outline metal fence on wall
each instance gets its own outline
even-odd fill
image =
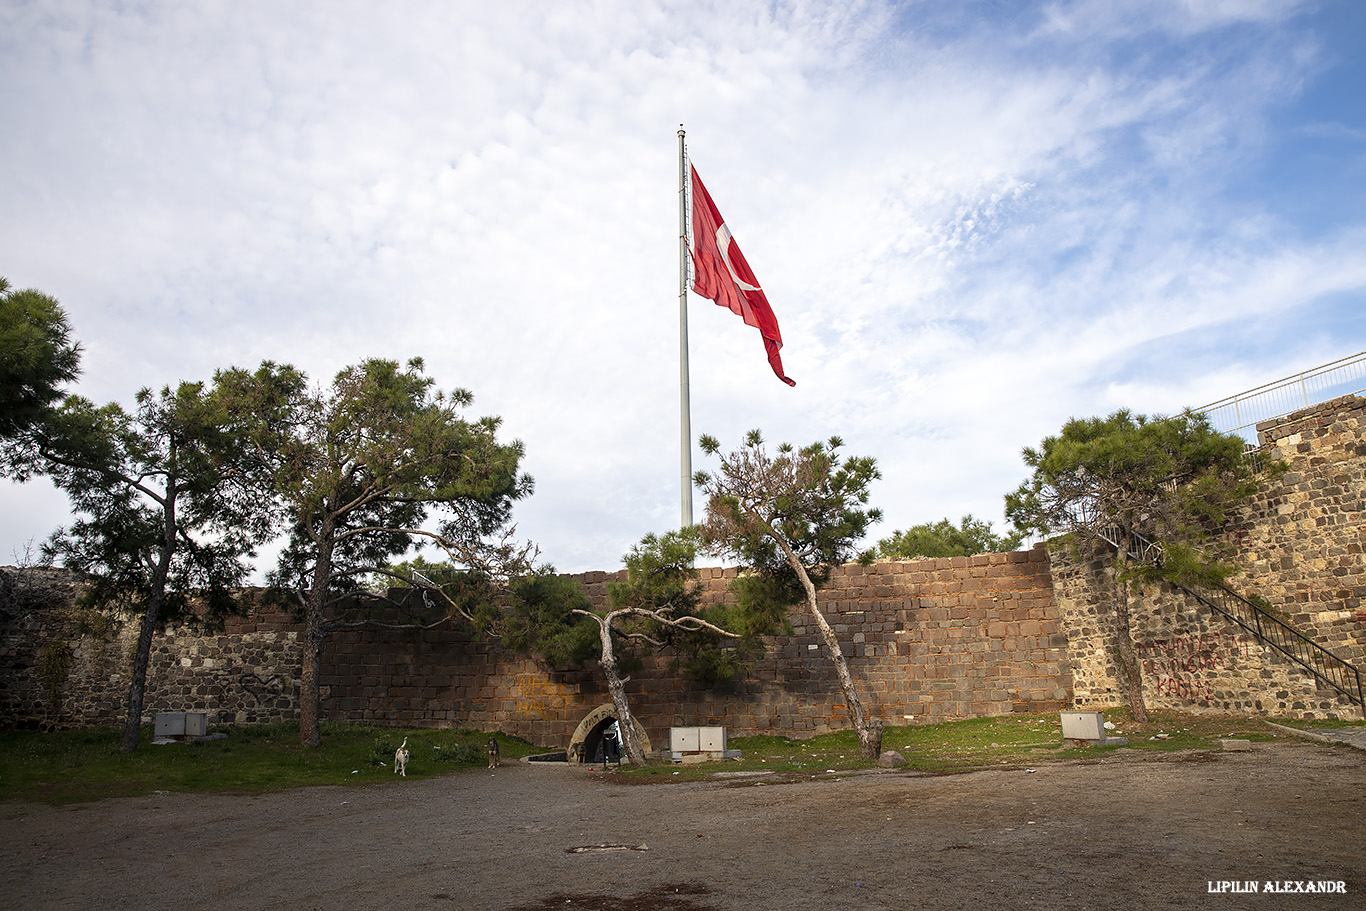
[[[1366,392],[1366,351],[1330,363],[1253,389],[1192,410],[1206,415],[1215,429],[1221,432],[1235,434],[1252,444],[1257,444],[1256,424],[1341,396]]]

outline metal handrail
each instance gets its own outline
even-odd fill
[[[1257,443],[1256,426],[1259,422],[1277,418],[1336,397],[1366,392],[1366,351],[1326,364],[1190,410],[1205,415],[1218,432],[1236,435],[1253,444]]]
[[[1310,672],[1319,681],[1340,692],[1358,705],[1366,718],[1366,692],[1363,688],[1360,670],[1323,647],[1269,612],[1221,585],[1214,590],[1198,591],[1184,584],[1173,582],[1174,587],[1178,588],[1255,635],[1261,641]],[[1128,556],[1142,562],[1161,563],[1163,551],[1160,544],[1150,541],[1136,532],[1128,531]],[[1101,538],[1118,551],[1123,530],[1118,524],[1095,525]]]
[[[1177,587],[1254,634],[1262,641],[1300,665],[1325,684],[1337,690],[1356,702],[1366,713],[1366,695],[1363,690],[1360,671],[1356,667],[1341,659],[1278,618],[1223,586],[1209,593],[1210,597],[1179,583],[1174,583]]]

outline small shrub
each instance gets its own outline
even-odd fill
[[[486,753],[479,745],[469,742],[463,742],[450,746],[442,747],[435,755],[436,761],[446,763],[475,764],[484,762],[486,758]]]

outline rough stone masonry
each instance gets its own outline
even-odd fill
[[[818,600],[836,629],[872,714],[892,724],[1121,704],[1126,698],[1116,669],[1103,549],[1076,554],[1065,547],[1038,545],[1024,552],[837,567]],[[1299,630],[1361,668],[1366,658],[1366,566],[1361,558],[1366,529],[1366,399],[1346,397],[1259,426],[1264,456],[1286,461],[1290,470],[1259,494],[1228,527],[1244,571],[1232,584],[1240,593],[1256,592]],[[358,629],[335,633],[324,646],[322,684],[326,717],[382,724],[497,729],[546,745],[565,744],[582,717],[608,700],[595,669],[560,671],[471,638],[465,629],[451,627],[424,631]],[[69,580],[49,571],[8,569],[0,585],[0,724],[66,726],[119,723],[126,691],[135,625],[115,629],[73,606]],[[1357,717],[1357,709],[1234,624],[1165,585],[1140,592],[1132,614],[1151,708],[1322,717]],[[633,708],[652,739],[665,743],[670,726],[724,725],[732,736],[762,733],[807,736],[850,726],[838,688],[810,617],[796,613],[791,635],[776,638],[753,674],[734,686],[708,691],[670,675],[665,660],[651,660],[631,681]],[[259,611],[212,634],[174,627],[155,640],[146,711],[207,711],[210,724],[292,720],[297,714],[300,627],[287,613]],[[727,599],[735,568],[702,569],[704,598]],[[607,583],[622,575],[593,571],[578,576],[593,599],[605,601]]]

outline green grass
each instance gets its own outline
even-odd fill
[[[227,739],[155,747],[150,728],[145,730],[141,746],[131,754],[118,751],[122,731],[107,729],[51,733],[0,731],[0,799],[65,803],[166,791],[259,793],[303,786],[393,783],[392,754],[406,736],[411,756],[407,777],[421,779],[486,765],[486,733],[468,730],[400,729],[324,722],[322,747],[304,751],[295,724],[222,727]],[[1073,746],[1062,742],[1059,714],[1018,715],[886,728],[882,748],[900,751],[911,769],[942,773],[990,768],[1031,767],[1045,762],[1096,757],[1118,749],[1153,751],[1220,749],[1219,738],[1233,737],[1268,743],[1287,740],[1256,719],[1154,712],[1144,726],[1134,723],[1125,709],[1109,708],[1103,714],[1117,726],[1110,736],[1129,738],[1127,746]],[[728,746],[742,751],[742,760],[681,766],[670,763],[622,772],[629,781],[694,780],[722,771],[768,771],[787,778],[805,778],[872,768],[874,763],[860,759],[853,731],[839,731],[800,741],[780,736],[733,737]],[[545,751],[526,742],[498,734],[504,762]],[[1293,721],[1281,722],[1308,729],[1349,727],[1362,723]]]
[[[406,736],[411,756],[406,777],[420,779],[487,765],[487,733],[467,730],[401,729],[324,722],[321,747],[307,751],[299,745],[298,724],[219,727],[227,739],[153,746],[151,728],[145,728],[140,747],[131,753],[120,752],[121,730],[99,729],[50,733],[15,731],[0,733],[0,800],[25,799],[57,804],[164,791],[191,791],[257,793],[311,785],[348,785],[397,781],[392,766],[394,752]],[[504,762],[541,751],[525,741],[497,734]]]
[[[1263,742],[1278,741],[1274,731],[1256,719],[1150,712],[1150,721],[1142,725],[1133,722],[1126,709],[1104,708],[1105,719],[1116,724],[1108,736],[1128,738],[1128,745],[1076,746],[1063,742],[1059,713],[1002,716],[920,725],[888,727],[884,732],[883,749],[899,751],[907,761],[907,769],[941,773],[990,768],[1034,766],[1045,762],[1096,757],[1122,748],[1158,752],[1199,749],[1220,749],[1219,739],[1233,737]],[[721,771],[767,771],[786,778],[829,775],[875,767],[876,763],[860,759],[855,733],[844,730],[800,741],[778,736],[732,738],[727,745],[742,752],[741,760],[684,765],[668,764],[625,772],[630,776],[678,781],[702,778]]]

